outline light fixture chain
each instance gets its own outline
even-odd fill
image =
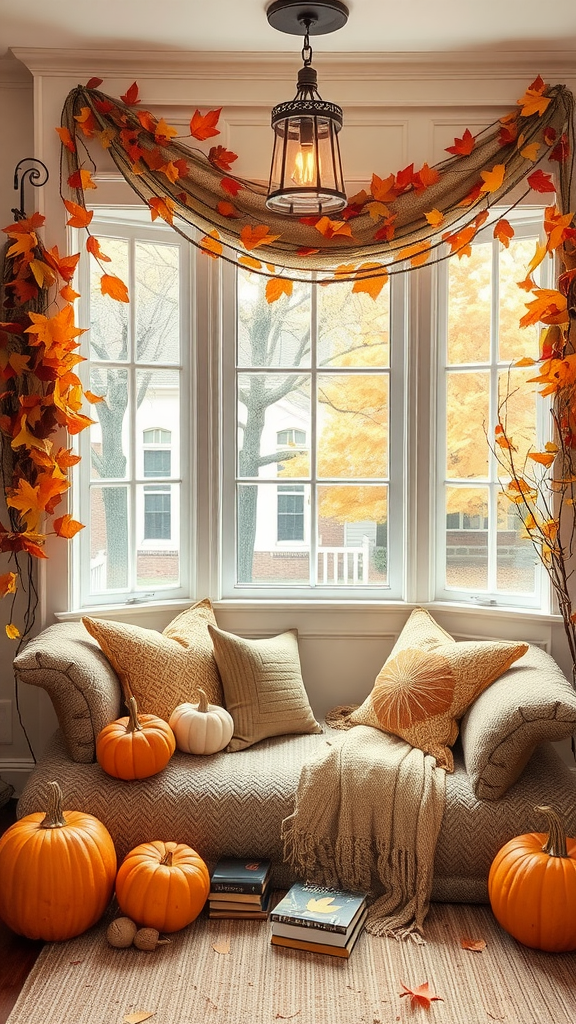
[[[303,19],[303,23],[305,27],[304,44],[301,53],[304,66],[310,66],[312,61],[313,51],[309,39],[309,29],[312,22],[308,19]]]

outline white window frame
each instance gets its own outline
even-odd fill
[[[465,603],[481,606],[533,609],[549,615],[551,611],[551,592],[547,575],[543,571],[538,555],[534,549],[535,585],[533,594],[512,593],[491,589],[481,590],[445,586],[445,573],[447,540],[445,486],[458,486],[458,482],[444,477],[443,468],[446,464],[446,382],[448,378],[447,355],[448,275],[450,260],[445,260],[436,267],[436,405],[432,428],[435,439],[434,473],[436,502],[435,517],[436,527],[434,600],[451,603]],[[457,372],[470,372],[478,369],[487,370],[490,376],[490,421],[487,425],[488,438],[494,439],[498,406],[498,380],[501,373],[509,368],[510,362],[498,360],[498,276],[496,269],[501,243],[493,237],[493,226],[498,209],[493,207],[489,226],[479,232],[471,245],[490,242],[492,246],[492,297],[490,343],[490,361],[457,365]],[[502,488],[498,478],[498,466],[494,453],[489,451],[487,477],[468,479],[467,484],[487,488],[489,494],[488,559],[488,583],[497,578],[497,500]],[[517,239],[533,237],[542,242],[542,208],[519,207],[509,216]],[[550,403],[538,396],[536,400],[537,434],[535,446],[543,445],[550,437]],[[547,257],[539,269],[541,287],[551,287],[552,261]]]
[[[128,452],[127,478],[116,483],[128,486],[128,535],[131,540],[129,555],[129,588],[90,593],[90,494],[91,484],[90,429],[76,436],[74,447],[82,458],[73,475],[73,515],[88,527],[74,537],[72,561],[71,604],[78,609],[153,601],[187,600],[193,589],[196,541],[195,509],[196,491],[193,470],[195,421],[189,410],[194,408],[195,376],[193,371],[196,346],[196,324],[193,314],[196,293],[195,278],[196,253],[194,248],[167,225],[149,224],[149,211],[144,208],[127,206],[116,209],[109,207],[95,207],[91,230],[94,235],[103,239],[102,247],[105,252],[105,237],[127,239],[131,248],[139,241],[179,246],[180,253],[180,362],[154,363],[154,369],[179,372],[180,376],[179,463],[179,474],[174,473],[174,448],[169,482],[172,486],[172,536],[179,536],[179,584],[175,586],[160,585],[153,589],[136,585],[136,559],[137,551],[173,549],[173,542],[164,540],[143,541],[144,527],[143,487],[153,479],[144,476],[142,466],[136,466],[136,450]],[[84,236],[78,232],[75,239],[76,249],[83,253],[79,267],[79,290],[84,299],[79,299],[78,324],[89,324],[90,260],[84,250]],[[89,341],[85,339],[82,352],[87,359],[78,369],[84,388],[90,387]],[[143,365],[126,359],[122,366],[128,373],[130,393],[134,394],[135,373]],[[136,412],[133,402],[129,409],[131,437],[137,437]],[[130,295],[134,294],[133,265],[130,260],[128,287]],[[128,308],[132,332],[135,325],[135,307],[131,303]]]

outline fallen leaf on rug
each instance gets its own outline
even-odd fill
[[[213,943],[212,947],[217,953],[222,954],[230,954],[230,941],[231,940],[227,939],[219,942]]]
[[[427,981],[413,989],[407,986],[401,981],[404,991],[399,993],[400,997],[409,996],[412,1007],[418,1005],[429,1009],[432,1001],[439,1000],[443,1001],[442,997],[436,995],[431,992],[429,985]]]
[[[156,1011],[141,1011],[127,1014],[124,1016],[122,1024],[139,1024],[155,1015]]]
[[[487,944],[485,940],[479,939],[480,940],[475,940],[468,938],[461,938],[461,948],[472,951],[481,951],[485,949]]]

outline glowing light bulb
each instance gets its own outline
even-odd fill
[[[302,186],[314,186],[316,177],[316,168],[313,147],[303,147],[297,151],[295,159],[294,169],[291,177],[295,184]]]

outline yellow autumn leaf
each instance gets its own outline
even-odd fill
[[[200,248],[203,253],[215,259],[221,255],[223,251],[222,243],[219,241],[220,235],[217,229],[212,229],[209,235],[205,235],[200,241]]]
[[[483,186],[479,189],[481,193],[487,192],[492,193],[498,190],[502,185],[505,173],[505,164],[497,164],[489,171],[481,171],[481,176],[484,182]]]
[[[274,277],[267,281],[265,292],[266,301],[270,304],[278,300],[282,295],[291,296],[293,291],[293,282],[289,279],[278,277]]]
[[[31,260],[29,265],[32,272],[37,283],[40,288],[47,288],[54,284],[56,280],[56,276],[53,270],[45,262],[34,259]]]
[[[444,221],[444,214],[440,211],[435,208],[425,214],[425,218],[432,227],[437,227],[441,226]]]
[[[409,259],[412,266],[417,267],[426,263],[430,256],[431,250],[431,245],[430,241],[420,241],[402,249],[396,254],[395,259],[398,260]]]
[[[5,629],[7,637],[12,640],[20,638],[20,631],[12,622],[6,625]]]
[[[540,143],[535,142],[526,146],[520,150],[521,156],[530,161],[534,163],[537,159],[539,151],[541,147]]]
[[[306,909],[313,913],[324,914],[331,914],[343,908],[340,906],[334,905],[334,897],[323,897],[321,898],[311,898],[306,905]]]
[[[554,461],[555,457],[555,453],[537,452],[529,452],[528,457],[537,463],[549,467]]]

